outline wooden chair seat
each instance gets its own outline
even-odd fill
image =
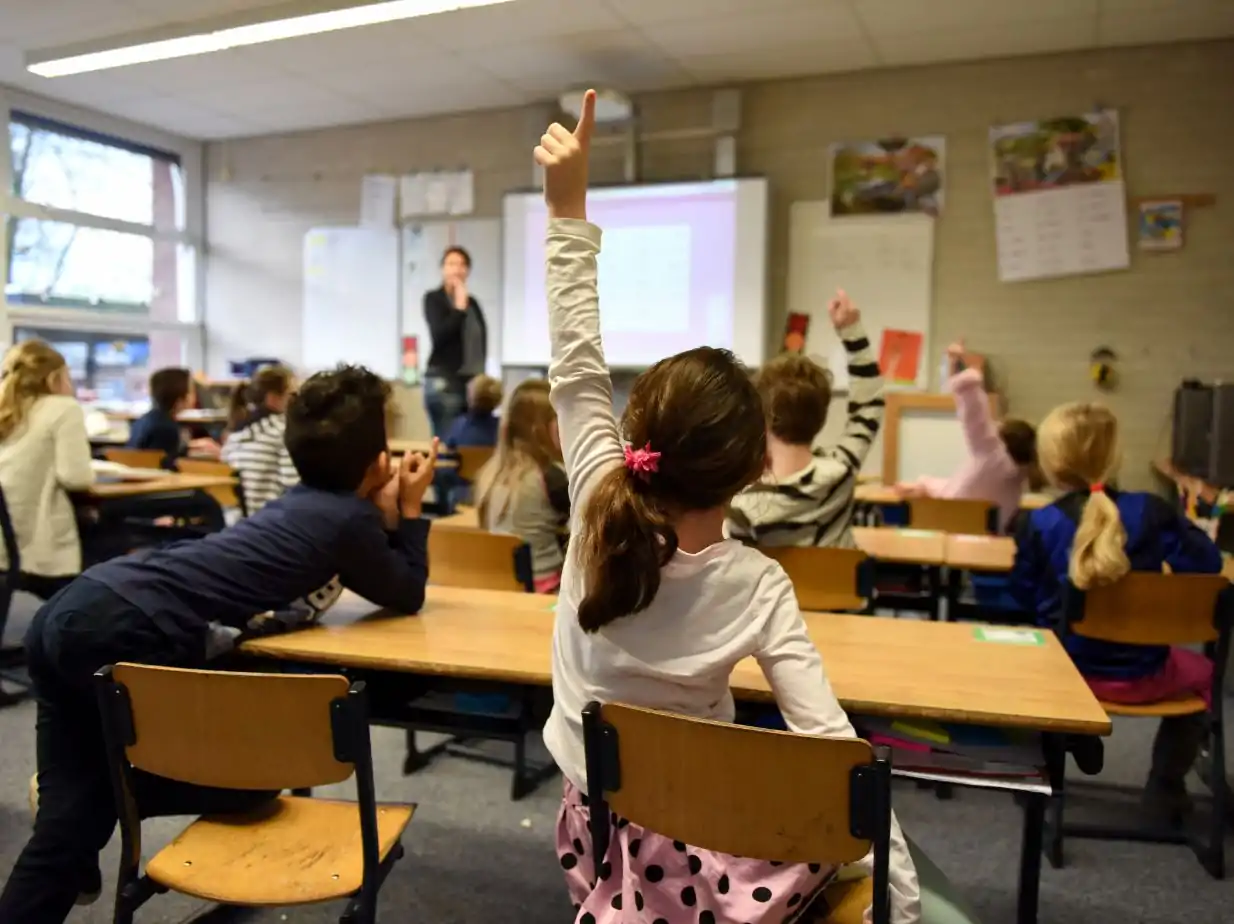
[[[268,806],[244,815],[210,816],[196,821],[148,862],[146,872],[152,880],[172,890],[211,901],[248,906],[305,904],[326,901],[351,895],[361,888],[363,873],[360,816],[355,802],[281,796]],[[414,814],[415,805],[379,804],[377,808],[380,860],[385,861]]]
[[[1164,717],[1179,716],[1203,713],[1207,710],[1207,705],[1201,697],[1193,696],[1187,698],[1142,704],[1128,704],[1100,701],[1100,705],[1108,714],[1138,717]]]
[[[867,877],[836,882],[826,888],[821,899],[812,906],[814,915],[807,914],[803,920],[808,924],[863,924],[865,910],[870,907],[873,895],[873,880]]]

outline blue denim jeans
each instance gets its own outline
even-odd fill
[[[466,410],[466,384],[463,380],[431,375],[427,375],[424,382],[424,395],[426,409],[434,436],[444,439],[453,421]]]

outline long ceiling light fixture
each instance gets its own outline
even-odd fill
[[[302,12],[276,19],[224,28],[205,28],[171,37],[140,41],[117,39],[114,47],[54,56],[27,56],[27,69],[34,74],[51,78],[221,51],[234,48],[448,12],[469,8],[497,5],[512,0],[372,0],[363,4],[315,12]]]

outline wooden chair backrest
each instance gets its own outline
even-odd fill
[[[457,452],[458,460],[457,475],[465,481],[471,482],[475,480],[480,470],[491,458],[495,451],[493,447],[458,447]]]
[[[104,458],[108,461],[133,468],[157,469],[162,467],[165,456],[161,451],[111,447],[104,450]]]
[[[860,572],[868,556],[858,549],[806,547],[760,547],[760,551],[780,564],[792,581],[800,610],[821,612],[865,609],[867,605],[866,590],[862,588]]]
[[[517,557],[526,544],[516,536],[466,529],[432,529],[429,534],[429,582],[436,585],[488,590],[507,590],[524,591],[528,589],[525,576],[520,576]]]
[[[237,477],[237,473],[226,463],[221,461],[181,458],[176,461],[176,470],[186,474],[227,477]],[[235,487],[228,485],[202,489],[224,508],[237,508],[241,506],[240,499]]]
[[[1132,571],[1113,584],[1081,593],[1069,587],[1067,591],[1070,631],[1078,635],[1113,642],[1146,645],[1169,645],[1196,644],[1217,641],[1220,634],[1219,605],[1228,609],[1234,597],[1229,581],[1221,575],[1199,574],[1179,574]]]
[[[986,534],[992,532],[995,525],[992,512],[996,509],[994,504],[984,500],[927,498],[909,498],[909,527],[916,529],[966,534]]]
[[[853,794],[851,783],[853,769],[871,764],[875,754],[865,740],[809,736],[699,719],[629,705],[605,704],[600,709],[602,721],[615,728],[620,787],[604,794],[611,809],[619,816],[686,844],[733,855],[786,862],[848,863],[866,856],[873,839],[855,837],[850,830]]]
[[[348,696],[349,684],[345,677],[332,675],[274,674],[192,670],[120,663],[112,670],[112,680],[127,690],[134,742],[125,749],[128,760],[136,768],[172,779],[205,786],[258,790],[306,788],[341,782],[353,776],[354,765],[336,760],[331,715],[333,702]]]

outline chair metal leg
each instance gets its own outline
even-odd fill
[[[1043,739],[1043,744],[1047,775],[1052,791],[1048,801],[1048,839],[1045,846],[1047,860],[1053,868],[1060,869],[1064,866],[1065,860],[1063,844],[1063,823],[1066,758],[1066,751],[1062,739],[1047,734]]]
[[[1205,780],[1212,794],[1211,816],[1208,826],[1207,843],[1194,845],[1198,859],[1207,872],[1215,879],[1222,880],[1225,876],[1225,859],[1224,855],[1225,839],[1228,822],[1226,815],[1230,808],[1228,801],[1230,793],[1226,776],[1224,730],[1222,721],[1210,722],[1210,757],[1208,771],[1209,779]]]
[[[1036,793],[1027,793],[1026,797],[1022,835],[1019,883],[1017,905],[1017,924],[1037,924],[1038,914],[1042,845],[1046,797]]]

